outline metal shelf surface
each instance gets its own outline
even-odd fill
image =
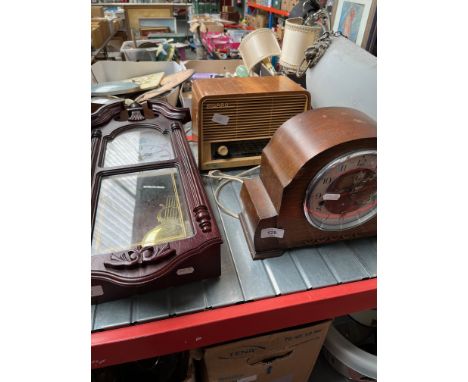
[[[103,330],[181,315],[251,301],[376,277],[376,238],[371,238],[342,242],[311,248],[292,249],[279,257],[262,260],[252,260],[239,220],[228,215],[218,209],[213,197],[214,181],[204,178],[205,187],[224,241],[221,247],[222,273],[220,278],[198,282],[92,306],[92,331]],[[220,194],[220,200],[229,210],[237,211],[241,209],[239,197],[241,185],[237,182],[231,182],[223,188]]]
[[[220,211],[214,200],[213,192],[218,182],[204,177],[204,185],[224,242],[221,247],[221,276],[216,279],[206,280],[91,306],[92,338],[92,368],[101,367],[196,348],[342,315],[351,312],[376,307],[376,238],[369,238],[314,247],[290,250],[280,257],[253,261],[251,256],[239,221]],[[240,211],[240,184],[233,181],[223,188],[219,196],[222,203],[232,211]]]
[[[258,300],[199,312],[110,330],[95,332],[91,335],[91,367],[98,368],[193,349],[202,348],[212,345],[270,332],[340,316],[352,312],[368,309],[376,306],[377,279],[364,280]]]

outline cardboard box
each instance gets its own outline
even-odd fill
[[[121,22],[120,19],[116,18],[115,18],[111,20],[112,28],[114,32],[119,30],[121,26]]]
[[[234,73],[238,65],[243,65],[243,60],[189,60],[183,63],[183,67],[186,69],[193,69],[195,73],[212,73],[225,74],[225,72]],[[191,108],[192,92],[190,91],[183,91],[183,88],[178,96],[183,107]]]
[[[255,28],[257,29],[266,27],[267,21],[267,16],[264,14],[258,13],[255,17]]]
[[[254,28],[255,28],[255,17],[251,15],[245,15],[245,17],[244,18],[247,23],[248,26]]]
[[[239,22],[240,16],[238,12],[221,12],[221,19],[231,21],[237,24]]]
[[[101,32],[98,26],[95,26],[91,28],[91,45],[93,49],[98,49],[102,45],[104,41],[102,38]]]
[[[300,0],[282,0],[281,3],[281,9],[285,11],[290,12],[299,1]]]
[[[103,29],[98,25],[92,25],[91,28],[92,43],[92,47],[95,49],[101,47],[105,41],[107,37],[103,31]]]
[[[193,33],[200,32],[204,33],[208,32],[223,33],[224,31],[224,25],[211,16],[207,16],[195,15],[190,22],[190,31]]]
[[[109,22],[109,20],[105,18],[92,18],[91,21],[91,26],[94,27],[98,27],[100,31],[102,39],[105,41],[110,35],[111,33]]]
[[[209,382],[221,381],[226,382],[274,382],[307,382],[323,344],[331,322],[329,319],[321,323],[238,341],[205,349],[203,360],[203,367],[204,381]]]
[[[104,17],[104,8],[101,6],[91,6],[91,16],[92,18],[96,17],[100,17],[100,18]]]
[[[182,66],[173,61],[167,62],[155,62],[107,61],[96,61],[91,67],[91,83],[93,84],[106,82],[119,81],[135,77],[147,75],[156,73],[163,72],[167,75],[173,74],[185,70]],[[167,102],[173,106],[176,106],[179,98],[180,85],[171,90],[157,97]]]
[[[98,61],[91,66],[92,84],[105,82],[120,81],[126,79],[160,72],[164,72],[166,75],[173,74],[182,70],[183,70],[182,66],[173,61],[169,62],[154,62],[108,61]]]
[[[245,16],[244,19],[247,23],[247,26],[252,30],[260,28],[265,27],[267,18],[268,17],[263,14],[257,14],[256,16],[248,15]]]
[[[218,33],[223,33],[224,31],[224,26],[222,23],[216,22],[205,22],[200,25],[200,32],[203,33],[209,32]]]
[[[195,73],[216,73],[223,74],[226,72],[234,73],[238,65],[243,65],[243,61],[239,59],[240,60],[190,60],[186,61],[183,65],[186,69],[193,69]]]

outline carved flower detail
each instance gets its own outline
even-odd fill
[[[117,254],[112,253],[110,256],[109,261],[105,261],[104,264],[106,267],[117,268],[132,268],[142,266],[159,262],[175,255],[177,250],[170,248],[169,243],[161,247],[146,246],[146,247],[139,246],[135,249]]]

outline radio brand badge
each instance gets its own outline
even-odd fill
[[[222,103],[210,104],[207,105],[207,109],[219,109],[229,107],[229,105],[230,104],[221,102]]]

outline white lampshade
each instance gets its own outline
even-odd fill
[[[282,51],[279,62],[282,67],[288,71],[296,72],[303,61],[305,57],[304,52],[309,47],[319,38],[322,32],[322,27],[318,25],[311,26],[307,25],[302,25],[303,19],[299,17],[295,18],[287,19],[285,23],[285,29],[282,48]],[[301,70],[305,70],[306,63],[305,62]]]
[[[255,65],[267,58],[274,56],[278,56],[281,54],[281,50],[275,35],[270,29],[265,28],[261,28],[250,33],[243,38],[239,47],[239,51],[246,66],[250,72]]]

